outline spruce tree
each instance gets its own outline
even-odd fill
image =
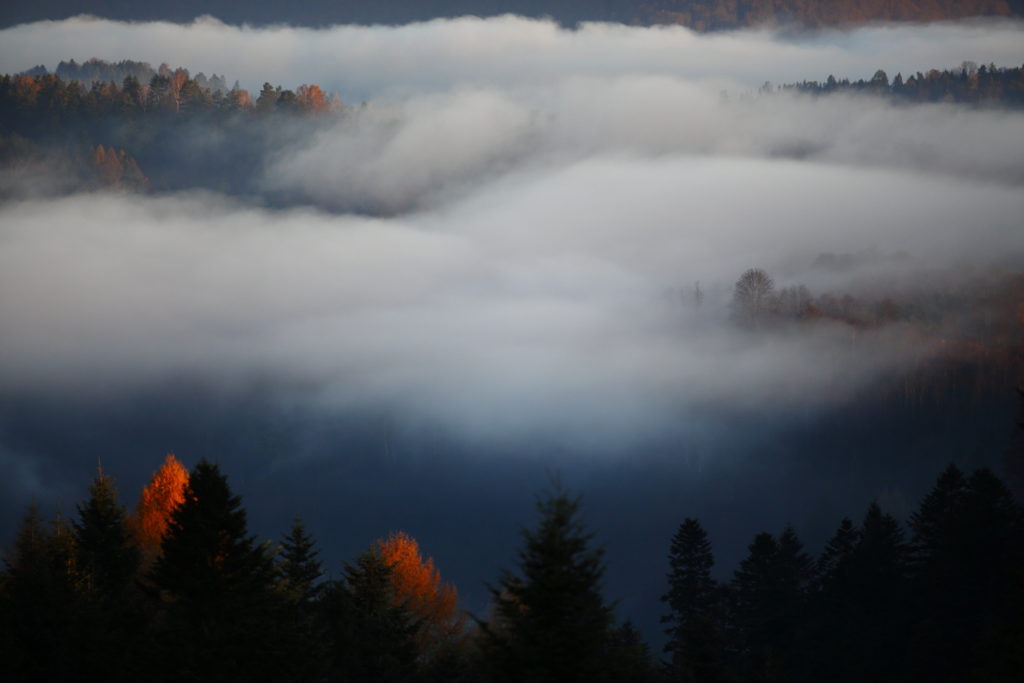
[[[73,680],[82,667],[83,651],[79,616],[83,585],[75,561],[74,538],[69,526],[58,516],[51,524],[42,519],[36,506],[32,505],[26,514],[11,549],[5,556],[6,570],[3,585],[3,612],[6,619],[7,639],[0,643],[4,670],[12,680],[51,681]]]
[[[276,572],[277,587],[284,599],[280,618],[276,630],[277,640],[286,660],[290,662],[289,681],[323,681],[328,670],[328,659],[330,648],[326,642],[328,631],[321,618],[323,589],[323,571],[316,542],[308,533],[300,517],[296,516],[289,533],[282,542],[277,561]]]
[[[906,648],[909,552],[902,527],[896,519],[884,513],[876,502],[872,502],[861,524],[859,539],[851,559],[851,579],[847,596],[853,642],[859,643],[859,655],[848,670],[857,676],[857,680],[894,681],[900,677],[900,668]]]
[[[270,680],[282,664],[280,647],[272,632],[277,616],[272,584],[272,564],[267,552],[248,535],[246,515],[239,497],[233,494],[217,466],[203,460],[191,471],[183,502],[174,510],[161,546],[161,554],[150,573],[150,579],[168,604],[161,649],[169,667],[165,674],[172,679],[193,677],[208,681],[249,680]]]
[[[669,555],[670,571],[667,575],[670,590],[660,599],[669,606],[670,612],[660,620],[669,626],[665,631],[669,638],[664,650],[670,654],[668,673],[672,681],[718,681],[726,679],[724,642],[719,616],[719,598],[721,591],[711,576],[714,560],[711,543],[706,532],[696,519],[686,518],[672,538]]]
[[[400,683],[412,680],[416,673],[416,647],[414,639],[418,624],[405,604],[396,604],[391,569],[383,559],[378,548],[374,546],[350,563],[346,563],[343,581],[330,583],[325,589],[323,609],[329,636],[333,675],[342,680]]]
[[[831,586],[845,581],[844,575],[848,572],[849,559],[858,543],[859,533],[849,518],[843,518],[838,529],[826,545],[817,563],[817,572],[818,581],[815,587],[818,591],[828,592]]]
[[[750,553],[742,562],[732,578],[735,598],[734,612],[741,650],[749,679],[769,681],[789,679],[791,670],[798,666],[794,654],[801,635],[799,631],[805,616],[805,602],[808,588],[813,578],[810,559],[803,551],[802,545],[793,529],[788,526],[778,539],[768,532],[759,533],[749,547]]]
[[[535,530],[522,530],[523,546],[519,553],[519,574],[504,573],[497,587],[491,587],[495,618],[482,624],[495,674],[503,680],[563,683],[606,680],[609,676],[606,661],[613,612],[602,597],[603,549],[591,549],[592,533],[586,532],[579,518],[580,500],[571,497],[556,483],[555,490],[538,499],[539,522]]]
[[[140,561],[140,553],[135,536],[129,529],[125,510],[118,503],[113,481],[100,470],[92,483],[88,500],[78,506],[78,520],[73,523],[77,561],[85,585],[84,595],[79,608],[79,618],[82,623],[82,640],[86,657],[82,667],[92,675],[107,681],[133,681],[144,675],[132,658],[138,648],[145,624],[141,597],[134,582]]]
[[[89,581],[92,589],[105,598],[113,598],[119,595],[131,582],[139,566],[140,553],[129,529],[124,508],[118,503],[116,490],[112,479],[100,470],[90,486],[90,498],[78,507],[78,520],[73,524],[79,566]]]
[[[323,564],[318,558],[320,552],[313,538],[309,535],[301,518],[296,515],[289,533],[282,542],[277,568],[281,586],[291,600],[299,604],[308,604],[317,598],[321,590],[320,580],[323,576]]]
[[[1004,608],[1014,591],[1013,571],[1020,565],[1020,511],[1006,486],[988,470],[978,470],[967,480],[956,467],[950,466],[941,476],[912,519],[914,561],[913,572],[916,622],[913,629],[909,666],[911,675],[941,681],[962,679],[983,664],[985,657],[980,650],[987,633],[1004,621]]]
[[[808,613],[805,671],[807,680],[834,680],[838,682],[851,680],[849,673],[858,659],[857,653],[848,646],[853,640],[853,628],[849,614],[851,607],[851,597],[857,579],[852,570],[852,558],[860,538],[860,531],[849,518],[843,518],[838,528],[823,550],[817,562],[817,579],[811,589]]]

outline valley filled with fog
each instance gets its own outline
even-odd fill
[[[26,503],[70,507],[100,458],[130,498],[167,451],[190,463],[205,456],[224,463],[262,535],[295,511],[341,552],[355,551],[395,527],[414,533],[475,611],[485,609],[483,585],[511,556],[517,524],[529,521],[532,496],[552,470],[583,495],[588,518],[609,550],[608,592],[654,638],[667,537],[684,516],[699,516],[718,534],[723,567],[732,567],[755,530],[792,523],[816,552],[839,515],[857,515],[872,498],[903,516],[948,462],[1000,468],[1013,425],[1020,374],[1024,245],[1024,110],[995,104],[911,103],[856,92],[817,97],[775,87],[807,80],[893,78],[946,69],[1024,63],[1024,23],[1010,21],[875,26],[807,34],[759,29],[701,36],[684,28],[584,24],[575,29],[510,16],[433,21],[397,27],[236,28],[207,17],[185,25],[76,18],[0,30],[0,72],[14,74],[69,59],[137,60],[223,75],[256,97],[264,81],[290,88],[314,83],[341,102],[318,116],[279,115],[228,126],[196,118],[130,153],[151,183],[145,192],[77,187],[45,162],[0,168],[0,480],[6,540]],[[773,303],[745,312],[733,289],[748,268],[771,276]],[[111,127],[110,140],[138,140],[138,133]]]

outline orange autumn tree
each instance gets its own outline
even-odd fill
[[[391,533],[386,540],[377,540],[383,561],[390,567],[395,602],[406,606],[420,625],[415,638],[418,652],[421,660],[427,661],[458,644],[465,629],[465,616],[459,611],[457,590],[453,585],[442,582],[439,571],[435,567],[432,558],[423,559],[417,541],[403,531]]]
[[[173,454],[168,454],[160,468],[156,471],[148,485],[143,489],[134,520],[135,532],[147,564],[160,555],[160,545],[174,509],[184,501],[185,489],[188,482],[188,471]]]

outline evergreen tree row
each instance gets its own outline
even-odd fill
[[[909,538],[901,524],[872,502],[859,524],[844,518],[816,561],[809,556],[791,526],[778,535],[758,533],[729,582],[712,579],[713,555],[709,537],[697,520],[686,518],[671,541],[669,589],[663,599],[671,611],[665,617],[671,681],[733,681],[946,682],[1019,680],[1024,667],[1024,515],[1008,489],[990,470],[980,469],[968,477],[950,465],[909,520]]]
[[[979,66],[972,62],[964,62],[959,69],[930,70],[926,73],[918,72],[904,79],[902,73],[897,73],[891,82],[885,70],[877,70],[870,80],[837,79],[830,74],[824,83],[808,81],[781,86],[781,90],[788,90],[817,95],[840,93],[855,94],[868,94],[887,98],[897,102],[949,102],[1018,108],[1024,106],[1024,67],[998,67],[994,64]],[[770,84],[765,84],[761,91],[770,90]]]
[[[664,662],[654,656],[631,623],[619,624],[603,590],[604,556],[582,521],[580,502],[557,483],[537,499],[537,524],[523,531],[516,569],[504,572],[492,587],[490,612],[467,623],[454,592],[409,536],[397,532],[344,565],[339,578],[328,578],[316,543],[298,517],[280,544],[260,543],[248,532],[245,509],[216,465],[203,460],[189,473],[170,455],[145,490],[134,515],[120,505],[112,479],[100,471],[74,518],[45,521],[30,507],[0,573],[0,649],[6,680],[17,681],[421,681],[543,682],[658,681],[717,682],[746,681],[1015,681],[1024,667],[1024,516],[1005,485],[987,469],[967,475],[950,465],[909,520],[909,531],[873,502],[859,523],[844,518],[817,560],[810,558],[794,530],[758,534],[729,582],[715,579],[711,541],[697,519],[686,518],[670,542]]]

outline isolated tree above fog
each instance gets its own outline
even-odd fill
[[[759,268],[751,268],[744,272],[734,285],[733,298],[732,304],[735,315],[744,320],[750,320],[762,315],[769,310],[774,288],[774,281],[765,271]]]

